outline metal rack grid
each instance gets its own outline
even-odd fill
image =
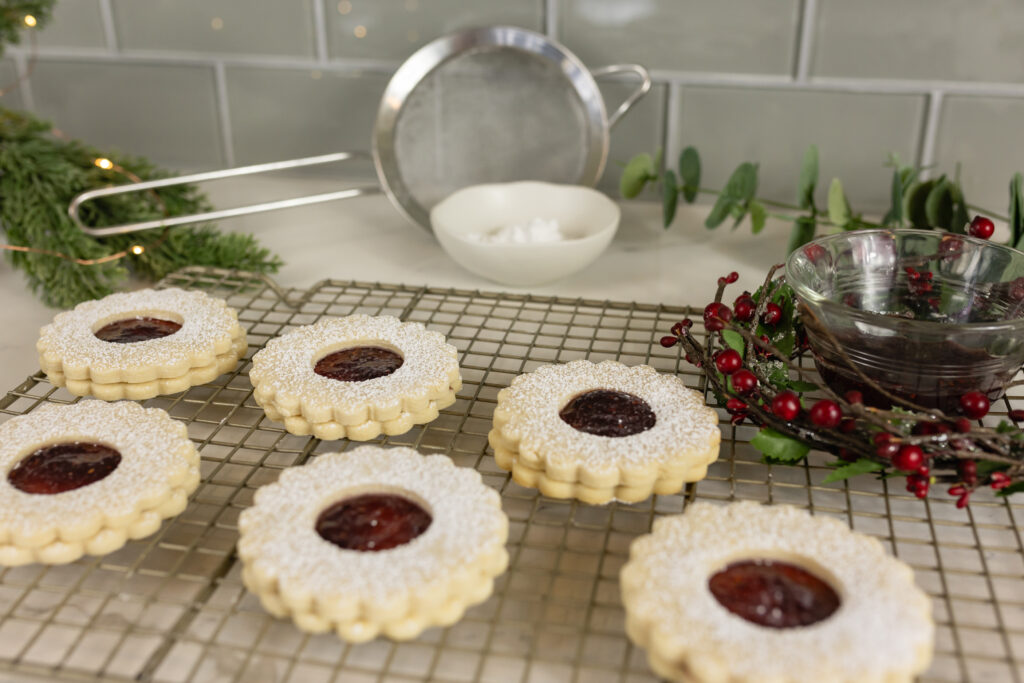
[[[617,579],[633,538],[648,531],[654,516],[681,512],[688,500],[750,500],[792,504],[843,519],[856,530],[879,537],[891,552],[914,567],[918,583],[933,597],[937,630],[935,662],[923,681],[1023,681],[1024,677],[1024,504],[977,494],[969,509],[957,511],[951,498],[935,495],[923,502],[884,481],[865,478],[823,485],[828,469],[820,454],[801,467],[765,466],[749,444],[754,428],[723,425],[722,452],[706,479],[678,495],[602,507],[550,499],[517,485],[493,463],[486,440],[497,392],[518,374],[550,362],[615,359],[682,375],[690,386],[700,386],[700,374],[671,351],[651,343],[689,310],[677,307],[324,280],[306,291],[282,291],[259,275],[193,267],[166,278],[160,286],[201,287],[227,299],[249,331],[250,356],[270,338],[322,317],[358,313],[395,315],[441,332],[460,350],[464,383],[457,402],[432,423],[380,442],[447,454],[459,465],[478,469],[486,482],[500,491],[511,522],[509,571],[497,581],[494,595],[449,629],[431,629],[414,642],[347,645],[332,635],[310,636],[267,614],[242,586],[234,551],[237,519],[257,488],[315,454],[347,448],[348,441],[326,442],[287,434],[253,402],[245,361],[236,371],[183,393],[147,401],[186,423],[201,452],[203,480],[186,511],[151,536],[110,555],[53,567],[34,565],[0,571],[0,680],[97,680],[295,682],[441,680],[626,682],[655,681],[642,653],[625,639]],[[1,419],[29,412],[42,403],[77,400],[36,374],[0,399]]]

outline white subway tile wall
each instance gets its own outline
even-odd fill
[[[666,149],[665,162],[674,166],[680,147],[693,143],[702,151],[708,184],[721,184],[736,164],[747,159],[761,164],[761,188],[769,198],[792,199],[803,148],[812,141],[820,146],[823,187],[833,175],[842,178],[856,210],[878,211],[888,204],[887,172],[881,167],[889,153],[930,167],[929,173],[953,172],[957,161],[970,201],[1003,210],[1010,173],[1024,169],[1024,5],[1018,0],[900,0],[722,0],[713,3],[690,0],[289,0],[59,0],[52,24],[40,33],[36,50],[27,43],[9,50],[0,65],[0,88],[37,61],[30,82],[2,97],[3,106],[28,107],[54,121],[63,130],[98,145],[116,147],[182,170],[198,170],[340,150],[368,150],[379,97],[390,74],[413,50],[438,36],[464,27],[506,23],[541,31],[563,42],[589,66],[635,61],[653,70],[654,90],[612,131],[609,168],[598,186],[615,195],[620,163],[637,152]],[[629,91],[625,83],[601,83],[609,109]],[[372,174],[367,163],[340,169],[345,176]]]

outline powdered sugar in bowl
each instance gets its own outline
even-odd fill
[[[614,237],[620,218],[620,208],[605,195],[588,187],[529,181],[477,185],[458,190],[435,206],[430,215],[433,230],[444,250],[463,268],[483,277],[506,285],[527,286],[553,281],[582,269],[598,258]]]

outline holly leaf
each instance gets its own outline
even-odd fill
[[[787,253],[791,253],[813,239],[816,228],[816,222],[811,217],[802,217],[795,220],[787,248]]]
[[[1005,497],[1017,493],[1024,491],[1024,482],[1017,482],[996,492],[996,496]]]
[[[879,471],[885,468],[884,464],[865,458],[861,458],[856,461],[838,466],[824,479],[822,483],[830,483],[847,479],[859,475],[871,472]]]
[[[679,194],[675,173],[670,169],[665,171],[663,182],[663,195],[662,199],[663,215],[663,227],[667,229],[671,224],[675,216]]]
[[[751,445],[762,453],[765,461],[770,464],[777,463],[793,464],[804,458],[810,450],[809,446],[798,440],[780,433],[770,428],[762,428],[751,441]]]
[[[797,380],[788,382],[789,388],[795,391],[803,393],[817,390],[820,387],[814,383]]]
[[[692,203],[695,199],[698,193],[701,175],[701,166],[699,154],[694,146],[688,146],[682,151],[679,161],[679,175],[683,183],[683,197],[687,203]]]
[[[621,196],[628,199],[634,198],[639,195],[648,181],[655,177],[653,158],[649,154],[643,153],[635,156],[629,160],[621,175],[619,188]]]
[[[949,184],[949,189],[953,204],[953,215],[950,222],[949,230],[954,233],[963,234],[967,234],[967,226],[970,220],[963,191],[958,182],[952,181]]]
[[[939,227],[950,231],[953,222],[954,214],[954,200],[949,180],[943,175],[938,180],[932,190],[928,193],[925,203],[925,214],[928,224],[932,227]]]
[[[752,200],[749,205],[752,233],[757,234],[761,232],[765,226],[767,216],[765,207],[759,202]]]
[[[828,195],[828,211],[829,219],[835,226],[844,227],[849,224],[851,217],[850,207],[843,190],[842,184],[839,178],[833,178],[830,185]]]
[[[1024,246],[1024,186],[1024,176],[1020,172],[1015,173],[1010,183],[1010,194],[1009,223],[1011,231],[1013,246],[1020,249]]]
[[[813,207],[814,203],[814,193],[818,178],[819,170],[819,160],[818,149],[816,145],[812,144],[805,151],[802,163],[799,177],[798,194],[798,200],[800,208],[805,209]]]
[[[925,204],[929,194],[936,185],[936,180],[928,180],[912,184],[904,194],[903,205],[904,216],[911,227],[922,229],[928,229],[932,227],[929,223],[925,209]]]
[[[745,351],[745,341],[742,335],[733,330],[723,330],[722,333],[723,341],[731,348],[739,352],[742,356]]]

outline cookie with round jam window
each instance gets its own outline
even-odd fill
[[[646,651],[654,672],[672,682],[703,683],[726,681],[737,683],[909,682],[930,666],[934,636],[930,598],[915,585],[912,568],[885,553],[878,539],[855,532],[837,519],[814,516],[791,506],[764,506],[747,501],[725,505],[695,503],[687,506],[684,514],[656,519],[652,533],[633,541],[629,560],[619,573],[628,638]]]
[[[677,376],[660,373],[646,365],[630,367],[615,361],[596,363],[580,360],[561,365],[547,365],[515,378],[510,386],[500,391],[488,438],[498,466],[510,472],[519,485],[538,489],[545,495],[557,498],[575,498],[594,505],[613,501],[636,502],[655,494],[676,494],[685,484],[705,478],[708,465],[717,459],[721,437],[716,412],[705,405],[699,393],[687,388]]]
[[[113,294],[98,300],[83,302],[70,311],[59,313],[52,322],[41,329],[37,347],[41,367],[50,382],[78,396],[91,396],[110,401],[125,399],[141,400],[160,395],[181,392],[192,386],[204,384],[235,368],[247,349],[246,333],[237,320],[237,313],[222,300],[202,292],[170,288],[158,290],[149,289]]]
[[[506,570],[508,523],[497,492],[484,484],[476,470],[456,467],[446,455],[423,456],[411,448],[383,448],[366,444],[344,452],[323,454],[308,464],[283,471],[278,481],[258,489],[254,505],[240,515],[238,553],[243,563],[242,581],[274,616],[291,618],[300,629],[316,633],[333,631],[346,641],[361,642],[383,635],[396,640],[412,639],[429,626],[448,626],[460,618],[468,606],[484,601],[492,592],[494,579]]]
[[[30,563],[61,564],[71,562],[86,554],[103,555],[122,547],[129,539],[139,539],[156,532],[163,519],[182,513],[199,482],[199,456],[183,424],[172,419],[165,411],[131,402],[110,403],[90,400],[70,405],[47,404],[0,425],[0,470],[6,474],[0,480],[0,565],[15,566]]]
[[[345,438],[364,442],[382,434],[397,435],[436,419],[440,410],[453,404],[461,383],[457,351],[440,333],[426,330],[420,322],[403,322],[392,316],[354,315],[342,318],[327,318],[291,331],[268,342],[265,348],[254,355],[249,376],[254,388],[254,398],[271,420],[283,423],[287,432],[330,440]]]

